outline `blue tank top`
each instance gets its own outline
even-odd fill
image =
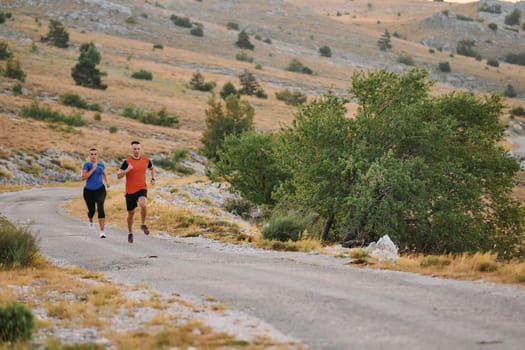
[[[86,180],[85,188],[89,190],[96,190],[102,187],[103,185],[103,179],[102,175],[104,171],[105,168],[103,163],[99,162],[98,161],[97,166],[97,167],[94,173],[88,178]],[[84,162],[82,169],[84,169],[89,172],[92,169],[93,165],[91,162]]]

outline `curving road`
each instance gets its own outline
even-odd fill
[[[300,340],[313,349],[403,349],[489,349],[522,350],[525,346],[525,291],[516,287],[486,283],[449,280],[420,276],[415,274],[355,268],[345,264],[345,259],[313,254],[268,252],[249,248],[221,244],[200,239],[177,239],[136,234],[135,243],[131,245],[126,242],[126,232],[115,228],[107,228],[108,239],[102,240],[79,219],[70,217],[60,209],[60,204],[80,194],[79,189],[38,189],[0,195],[0,213],[18,224],[31,224],[40,239],[39,244],[44,255],[59,264],[74,265],[89,269],[103,271],[115,281],[126,283],[144,282],[156,290],[201,298],[210,297],[267,322],[285,334]]]

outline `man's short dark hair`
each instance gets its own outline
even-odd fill
[[[97,151],[97,149],[93,147],[93,149],[92,147],[89,151],[91,152],[92,151]]]
[[[135,140],[136,141],[132,141],[131,144],[132,145],[140,144],[140,142]]]

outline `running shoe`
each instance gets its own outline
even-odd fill
[[[149,235],[150,232],[148,228],[145,224],[142,224],[141,226],[141,230],[143,231],[145,235]]]
[[[134,234],[130,233],[128,235],[128,243],[133,243],[133,235]]]
[[[103,231],[101,231],[100,234],[100,238],[106,238],[105,232]]]

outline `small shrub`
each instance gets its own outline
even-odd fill
[[[94,114],[94,120],[97,121],[101,121],[102,117],[101,118],[101,113],[98,112]]]
[[[520,24],[520,21],[521,13],[519,9],[515,8],[509,15],[505,16],[504,23],[509,26],[518,25]]]
[[[472,48],[476,45],[474,40],[464,39],[466,40],[461,40],[457,42],[456,50],[457,54],[469,57],[475,57],[479,54]]]
[[[525,65],[525,52],[524,52],[516,54],[512,53],[505,55],[505,60],[507,63],[521,65]]]
[[[262,41],[268,44],[272,44],[272,42],[270,38],[267,38]]]
[[[82,114],[78,113],[73,114],[69,115],[65,115],[61,113],[56,111],[52,111],[49,107],[40,107],[38,102],[34,101],[30,106],[24,106],[21,111],[20,116],[32,118],[38,120],[54,122],[60,122],[68,125],[75,126],[84,126],[85,123],[82,118]]]
[[[293,59],[291,60],[286,68],[287,71],[302,73],[307,74],[313,74],[313,71],[309,68],[303,65],[300,61],[296,59]]]
[[[457,20],[466,21],[470,21],[468,22],[474,21],[473,18],[460,14],[457,14],[456,17]]]
[[[202,24],[198,24],[190,30],[190,34],[194,36],[201,37],[203,37],[204,33],[204,29]]]
[[[442,72],[450,72],[451,70],[451,68],[449,62],[440,62],[438,65],[439,70]]]
[[[109,132],[112,134],[116,133],[118,132],[118,128],[115,126],[110,126],[109,128]]]
[[[391,43],[390,34],[387,29],[385,31],[378,40],[377,43],[377,45],[381,51],[386,51],[392,48]]]
[[[323,47],[320,47],[318,51],[319,51],[320,55],[324,57],[330,57],[332,56],[332,52],[330,48],[331,47],[325,46],[321,46]]]
[[[525,116],[525,109],[523,107],[519,106],[512,108],[510,112],[512,116]]]
[[[496,31],[498,28],[498,27],[496,23],[489,23],[488,25],[489,29],[494,30],[492,31]]]
[[[499,67],[499,61],[496,59],[487,59],[487,65],[495,67]]]
[[[131,77],[135,79],[146,80],[152,80],[153,78],[153,76],[151,72],[141,69],[142,70],[133,73]]]
[[[234,83],[228,82],[224,84],[223,87],[220,92],[220,96],[225,100],[229,95],[237,95],[238,97],[239,93],[233,84]]]
[[[403,54],[398,57],[398,62],[405,65],[412,66],[414,65],[414,61],[411,55]]]
[[[305,103],[307,99],[306,95],[299,91],[291,91],[287,89],[283,90],[275,93],[277,99],[283,101],[287,104],[295,106],[301,105]]]
[[[7,43],[3,41],[0,41],[0,60],[5,60],[11,58],[13,55]]]
[[[28,227],[18,227],[13,224],[4,217],[0,216],[0,269],[8,269],[16,267],[25,267],[31,265],[34,261],[38,253],[37,240]]]
[[[19,81],[24,82],[25,80],[26,75],[24,71],[22,69],[19,61],[18,60],[8,59],[6,63],[5,70],[4,68],[3,75],[6,77],[19,80]]]
[[[99,111],[100,113],[101,109],[102,111],[101,106],[95,103],[91,104],[89,103],[80,96],[76,94],[72,93],[63,93],[59,98],[59,102],[64,105],[75,107],[87,110],[95,111]]]
[[[241,61],[248,62],[250,63],[254,61],[254,58],[250,56],[245,52],[243,50],[243,52],[236,54],[236,60]]]
[[[187,28],[191,28],[192,27],[192,23],[189,17],[180,17],[175,15],[171,15],[170,18],[175,25],[178,26]]]
[[[233,30],[239,30],[239,25],[235,22],[228,22],[226,27],[228,28],[226,29]]]
[[[222,207],[227,211],[235,215],[237,215],[246,220],[252,219],[252,213],[258,208],[255,204],[241,197],[230,197],[224,201]]]
[[[247,34],[244,30],[238,33],[238,39],[235,44],[238,47],[242,49],[247,49],[252,50],[254,49],[254,45],[250,42],[248,32]]]
[[[34,316],[32,311],[26,306],[18,302],[14,302],[0,307],[0,341],[5,342],[10,342],[12,343],[20,341],[27,341],[31,340],[34,328]]]
[[[193,169],[183,166],[180,162],[187,158],[188,153],[188,149],[177,149],[172,152],[171,157],[167,157],[157,160],[155,164],[161,167],[166,170],[176,171],[176,172],[188,175],[195,173]]]
[[[501,5],[495,4],[484,4],[478,8],[478,11],[486,12],[490,13],[499,14],[501,13]]]
[[[505,98],[506,97],[512,98],[517,96],[517,94],[513,85],[509,84],[508,84],[505,89],[504,94]]]
[[[301,221],[298,217],[290,215],[284,216],[279,216],[271,218],[268,223],[264,227],[262,233],[263,238],[267,240],[275,240],[285,242],[289,240],[296,241],[300,239],[301,235],[305,228]]]
[[[212,81],[210,82],[205,82],[204,77],[200,72],[195,72],[197,73],[194,73],[190,82],[189,83],[189,87],[194,90],[203,91],[208,92],[206,91],[211,91],[215,88],[216,84],[216,83]]]
[[[17,96],[22,94],[23,89],[23,85],[20,83],[18,83],[14,85],[12,89],[13,95]]]
[[[154,44],[153,47],[153,49],[162,49],[164,48],[162,44],[156,43],[158,44]]]

